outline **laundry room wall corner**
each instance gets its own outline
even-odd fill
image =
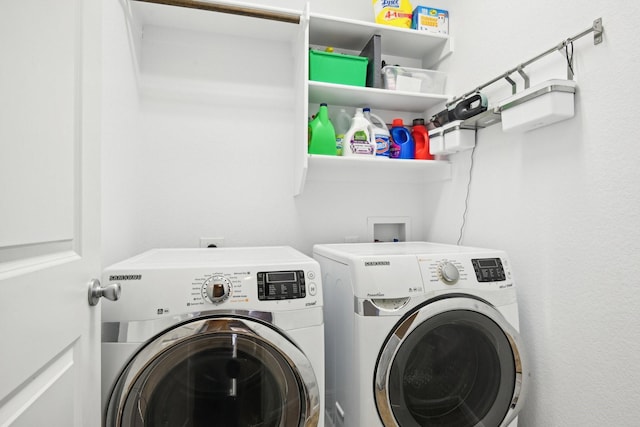
[[[594,45],[591,35],[573,43],[577,89],[575,118],[523,134],[502,133],[499,125],[478,131],[462,244],[497,247],[509,252],[517,275],[521,332],[532,359],[532,388],[519,419],[519,427],[586,425],[635,425],[640,417],[640,409],[635,401],[640,370],[633,361],[640,350],[640,324],[635,313],[640,302],[640,289],[635,285],[640,272],[637,256],[640,237],[640,194],[635,183],[640,182],[640,145],[634,141],[635,104],[640,95],[640,90],[629,82],[635,81],[640,59],[628,53],[636,49],[640,6],[612,7],[611,2],[593,1],[588,8],[576,0],[560,3],[542,0],[526,5],[506,1],[478,4],[453,0],[451,4],[457,21],[456,52],[451,59],[450,78],[462,93],[591,25],[594,19],[601,17],[605,28],[603,44]],[[471,152],[451,156],[454,179],[445,185],[435,218],[427,233],[431,240],[455,243],[459,235],[467,191]],[[561,78],[565,78],[564,52],[549,56],[549,67],[530,72],[534,80],[560,64]]]

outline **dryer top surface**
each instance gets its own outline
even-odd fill
[[[496,250],[436,243],[428,242],[417,242],[393,242],[371,243],[320,244],[314,246],[313,252],[320,255],[344,262],[348,260],[356,260],[364,257],[377,256],[399,256],[408,255],[412,256],[427,255],[445,255],[466,254],[496,252]]]
[[[508,257],[504,251],[424,242],[400,242],[396,243],[374,243],[352,244],[318,245],[314,246],[314,256],[327,271],[332,271],[333,282],[350,286],[355,297],[364,299],[373,298],[393,299],[397,298],[434,296],[440,293],[466,293],[480,295],[487,299],[493,298],[501,301],[509,294],[513,294],[514,282]],[[325,282],[325,290],[333,284]],[[339,265],[347,268],[333,267]]]

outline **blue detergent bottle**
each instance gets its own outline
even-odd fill
[[[405,127],[401,118],[395,118],[392,123],[391,134],[392,140],[390,150],[390,157],[398,159],[415,159],[415,144],[410,131]]]

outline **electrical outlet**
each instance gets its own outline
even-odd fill
[[[207,238],[204,237],[200,238],[200,248],[214,247],[218,247],[219,248],[224,246],[224,237],[219,237]]]

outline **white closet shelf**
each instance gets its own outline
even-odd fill
[[[356,106],[421,113],[432,107],[442,104],[448,100],[449,96],[445,95],[408,92],[336,84],[312,81],[309,81],[309,102],[314,103],[326,103],[330,105]]]
[[[391,26],[311,13],[309,29],[310,29],[309,43],[313,45],[319,45],[339,47],[345,49],[360,51],[374,34],[381,35],[384,41],[382,45],[382,54],[421,59],[435,51],[444,49],[450,39],[448,35],[435,34],[409,29],[405,29]]]
[[[421,160],[393,159],[377,157],[348,157],[317,155],[308,155],[308,163],[307,180],[331,182],[350,182],[411,183],[416,184],[443,181],[451,178],[451,166],[448,161],[436,160]]]

